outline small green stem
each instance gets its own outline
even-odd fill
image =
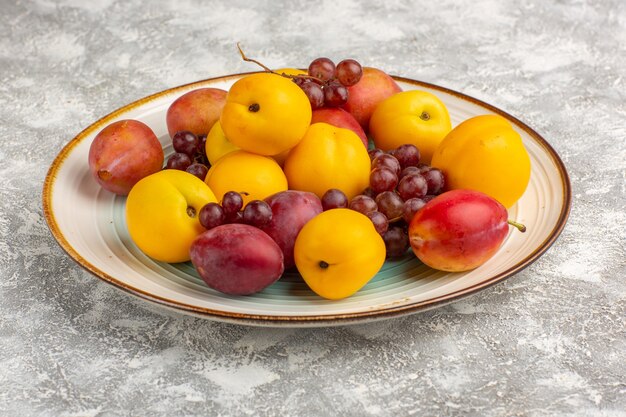
[[[508,220],[507,223],[515,227],[521,232],[523,233],[526,232],[526,228],[523,224],[515,222],[511,220]]]

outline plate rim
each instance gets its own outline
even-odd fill
[[[514,266],[486,280],[471,286],[447,294],[413,303],[398,306],[393,303],[370,311],[336,314],[320,314],[312,316],[295,316],[252,314],[222,311],[176,301],[155,295],[125,283],[99,269],[89,262],[68,242],[57,223],[52,207],[52,200],[57,174],[74,148],[93,132],[100,129],[111,120],[133,109],[167,95],[203,85],[212,81],[225,81],[264,71],[253,71],[209,78],[166,89],[139,99],[123,106],[100,118],[82,130],[64,146],[51,163],[44,181],[42,194],[43,212],[47,225],[58,244],[68,255],[84,269],[103,281],[127,293],[148,301],[183,313],[210,319],[240,324],[266,326],[324,326],[350,324],[357,322],[388,318],[430,310],[465,298],[507,279],[521,271],[533,263],[551,247],[563,231],[571,210],[572,192],[570,179],[565,165],[553,147],[538,133],[516,117],[494,106],[479,99],[446,87],[401,76],[391,75],[394,80],[420,87],[424,87],[451,95],[461,100],[470,102],[504,117],[534,139],[545,151],[557,168],[563,189],[562,209],[554,226],[547,238],[528,255]]]

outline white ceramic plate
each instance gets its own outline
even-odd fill
[[[509,211],[510,218],[525,224],[528,230],[524,235],[513,229],[496,255],[478,269],[463,273],[447,273],[433,270],[422,264],[410,253],[402,259],[386,263],[377,276],[355,295],[340,301],[324,300],[312,293],[296,273],[287,274],[277,282],[262,292],[249,296],[228,296],[206,287],[190,264],[166,264],[154,261],[141,253],[129,238],[124,217],[125,198],[114,195],[100,188],[88,171],[88,151],[93,138],[104,126],[121,119],[137,119],[149,125],[160,139],[167,155],[172,152],[170,139],[167,133],[165,115],[170,104],[183,93],[201,87],[229,88],[243,73],[203,81],[166,90],[130,104],[95,122],[68,143],[52,163],[45,181],[43,193],[44,214],[52,233],[62,247],[75,261],[102,280],[139,297],[182,312],[212,319],[247,324],[273,326],[323,326],[367,321],[423,311],[460,299],[514,275],[540,257],[558,237],[568,217],[571,199],[571,190],[566,169],[557,154],[543,138],[519,120],[492,106],[470,97],[441,87],[395,76],[403,90],[420,89],[436,94],[447,106],[454,126],[474,115],[497,113],[508,119],[520,134],[531,157],[532,170],[530,183],[523,197]]]

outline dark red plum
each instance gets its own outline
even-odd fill
[[[284,256],[285,269],[295,266],[294,255],[294,247],[297,236],[304,225],[311,219],[323,211],[322,205],[320,200],[314,193],[292,190],[287,190],[275,194],[265,199],[272,209],[272,218],[269,224],[261,228],[278,244],[282,251]]]
[[[201,277],[208,286],[223,293],[234,295],[247,295],[259,292],[279,279],[284,271],[283,256],[281,249],[266,233],[255,227],[243,224],[225,224],[206,231],[197,237],[192,244],[190,251],[191,261]]]

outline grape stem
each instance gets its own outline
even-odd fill
[[[239,42],[236,43],[237,47],[242,59],[247,62],[251,62],[256,64],[263,68],[267,72],[268,72],[282,76],[286,78],[294,79],[299,78],[305,78],[315,82],[318,84],[323,85],[324,81],[316,77],[309,75],[293,75],[284,73],[279,73],[271,69],[259,61],[251,58],[247,57],[241,47]]]
[[[515,227],[522,233],[526,232],[526,229],[525,225],[522,224],[511,220],[508,220],[507,223]]]

